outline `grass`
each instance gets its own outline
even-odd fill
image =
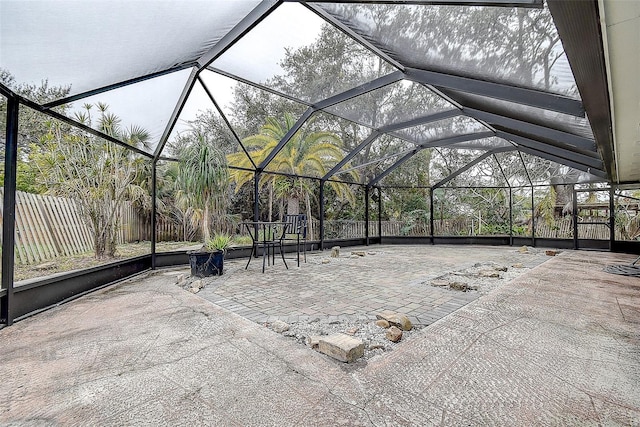
[[[80,269],[85,269],[109,263],[115,261],[122,260],[151,253],[151,246],[150,242],[141,242],[118,245],[115,257],[100,259],[95,258],[92,252],[71,256],[61,256],[49,261],[44,262],[36,265],[28,264],[16,264],[14,271],[14,281],[18,281],[46,276],[57,273],[65,272]],[[191,249],[195,246],[202,245],[198,242],[158,242],[156,245],[156,252],[161,252]]]

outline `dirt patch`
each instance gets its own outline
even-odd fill
[[[94,267],[120,260],[123,260],[151,253],[151,246],[150,242],[139,242],[119,245],[115,257],[111,258],[97,259],[92,252],[71,256],[62,256],[58,257],[53,261],[49,261],[39,264],[16,264],[14,272],[14,281],[18,281],[35,278],[41,278],[52,274]],[[187,242],[161,242],[156,245],[156,252],[180,250],[189,246],[197,245],[199,243]]]

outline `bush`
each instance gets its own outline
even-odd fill
[[[231,236],[224,234],[215,234],[213,238],[208,240],[205,244],[205,248],[209,251],[224,251],[228,248],[231,243]]]

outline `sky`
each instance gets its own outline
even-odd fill
[[[13,74],[18,83],[38,84],[47,79],[50,86],[71,85],[73,94],[169,68],[174,64],[193,59],[211,47],[257,4],[258,0],[177,1],[51,0],[47,1],[1,0],[0,5],[0,66]],[[296,48],[312,42],[318,36],[322,20],[303,6],[293,3],[284,3],[242,40],[233,46],[213,65],[260,83],[281,71],[278,63],[284,56],[285,48]],[[123,119],[123,125],[137,124],[149,130],[156,139],[160,137],[191,71],[184,70],[77,101],[73,106],[80,110],[85,103],[105,102],[110,105],[110,111]],[[195,89],[182,114],[177,129],[185,129],[184,121],[193,119],[199,110],[213,107],[203,90]],[[209,88],[220,105],[228,105],[232,100],[233,82],[225,78],[217,78]]]

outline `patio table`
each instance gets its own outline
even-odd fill
[[[271,263],[275,264],[275,256],[276,246],[279,250],[285,267],[289,269],[284,256],[283,244],[283,240],[291,223],[283,222],[272,222],[256,221],[254,222],[243,222],[242,224],[246,229],[252,240],[252,250],[245,268],[247,270],[252,258],[258,256],[258,250],[262,248],[263,263],[262,270],[263,274],[265,270],[265,264],[271,265]]]

